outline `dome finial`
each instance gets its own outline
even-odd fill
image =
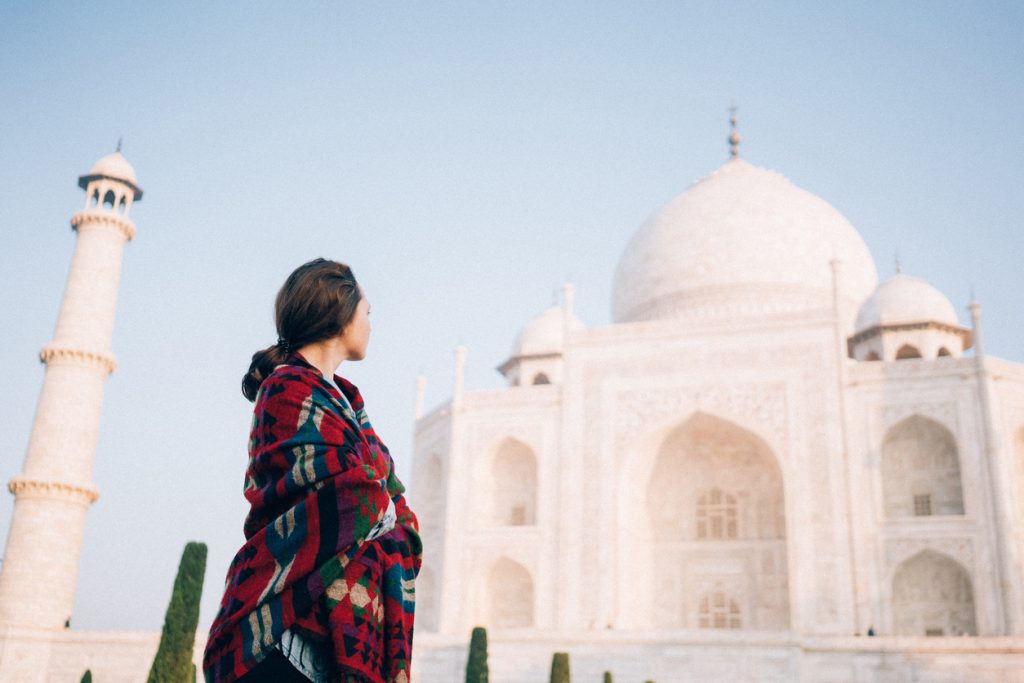
[[[737,130],[737,119],[736,115],[737,107],[734,103],[729,109],[730,115],[730,134],[727,139],[730,145],[730,154],[731,158],[739,158],[739,145],[741,138]]]
[[[119,136],[117,143],[116,149],[115,151],[119,154],[122,150],[123,137]]]
[[[902,266],[901,261],[898,250],[894,252],[895,275],[902,274]]]

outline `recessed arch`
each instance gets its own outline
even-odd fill
[[[649,558],[654,571],[649,620],[658,628],[700,628],[702,604],[692,596],[709,594],[709,606],[719,600],[705,587],[714,584],[730,585],[740,575],[750,588],[727,595],[737,608],[735,619],[726,616],[727,624],[736,623],[735,628],[758,630],[786,630],[790,624],[784,489],[782,472],[776,456],[761,438],[733,422],[698,411],[667,434],[657,451],[641,508],[647,511],[646,543],[641,556]],[[634,528],[622,532],[636,534]]]
[[[1014,440],[1015,451],[1017,466],[1017,490],[1020,492],[1019,496],[1020,518],[1024,521],[1024,425],[1017,429]]]
[[[90,201],[90,207],[94,207],[98,206],[99,202],[99,191],[95,187],[92,191]]]
[[[514,438],[505,438],[498,446],[491,463],[491,493],[489,497],[491,509],[491,523],[500,526],[527,526],[536,524],[537,485],[537,460],[532,449],[524,443]]]
[[[111,190],[106,190],[108,191],[104,194],[102,203],[104,208],[109,210],[113,210],[116,204],[116,200],[115,193]]]
[[[939,348],[937,355],[939,357],[950,357],[953,355],[948,348],[944,346]]]
[[[417,510],[422,531],[428,534],[433,533],[441,526],[444,513],[444,499],[443,464],[439,455],[435,452],[431,452],[423,463],[415,480],[414,497],[419,508]]]
[[[428,566],[423,565],[417,575],[415,582],[416,628],[431,632],[437,632],[439,624],[439,611],[440,603],[438,591],[438,583],[432,569]]]
[[[542,372],[538,372],[533,378],[532,383],[534,385],[542,385],[551,384],[550,379],[547,374]]]
[[[947,428],[937,421],[915,414],[894,425],[887,433],[882,443],[881,466],[884,511],[887,517],[950,515],[964,514],[964,506],[958,450],[955,438]]]
[[[951,557],[927,548],[907,559],[897,567],[893,575],[892,594],[893,633],[897,635],[914,636],[948,636],[977,635],[977,630],[972,581],[966,569]]]
[[[534,625],[534,583],[530,572],[520,563],[503,556],[492,565],[487,577],[487,622],[495,628],[528,628]]]
[[[918,359],[922,357],[918,348],[909,344],[905,344],[897,350],[895,358],[897,360]]]

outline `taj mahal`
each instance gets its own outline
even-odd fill
[[[524,323],[506,358],[492,360],[508,385],[489,391],[465,387],[466,349],[457,348],[451,399],[425,413],[419,384],[409,498],[420,519],[426,552],[417,584],[413,681],[447,683],[463,680],[469,629],[488,627],[491,681],[502,683],[546,681],[553,651],[570,653],[574,681],[598,681],[605,670],[619,683],[706,681],[1024,681],[1024,365],[984,354],[981,307],[974,301],[962,312],[928,282],[900,271],[880,282],[873,257],[856,229],[826,201],[742,157],[734,119],[728,161],[653,213],[626,244],[613,275],[612,324],[590,328],[573,313],[574,289],[566,284],[561,302]],[[116,365],[109,352],[123,246],[136,232],[128,210],[143,195],[131,165],[118,152],[103,158],[80,181],[87,204],[73,219],[77,243],[53,341],[39,355],[47,368],[24,464],[7,485],[16,500],[0,580],[0,681],[76,681],[87,666],[103,682],[144,680],[159,634],[118,637],[64,629],[73,604],[86,510],[98,493],[91,481],[104,382]]]

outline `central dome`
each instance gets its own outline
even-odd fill
[[[613,290],[613,319],[617,322],[663,319],[696,319],[729,318],[820,309],[831,305],[832,290],[831,259],[840,260],[840,296],[855,309],[872,293],[878,281],[872,256],[858,233],[848,221],[825,201],[798,187],[776,172],[756,167],[737,157],[696,183],[653,215],[634,235],[617,266]]]

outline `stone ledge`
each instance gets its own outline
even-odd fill
[[[87,209],[78,212],[71,218],[71,225],[74,230],[80,230],[93,228],[106,229],[112,229],[121,234],[127,241],[131,241],[135,236],[136,230],[134,223],[129,219],[122,215],[104,210]]]
[[[115,371],[117,366],[116,361],[112,354],[95,352],[69,348],[50,344],[43,347],[38,354],[41,362],[48,365],[52,363],[69,363],[97,367],[106,370],[107,374],[111,374]]]
[[[8,490],[16,496],[51,498],[65,498],[88,505],[96,501],[99,496],[99,490],[93,486],[84,486],[63,482],[37,480],[23,477],[15,476],[8,483]]]

